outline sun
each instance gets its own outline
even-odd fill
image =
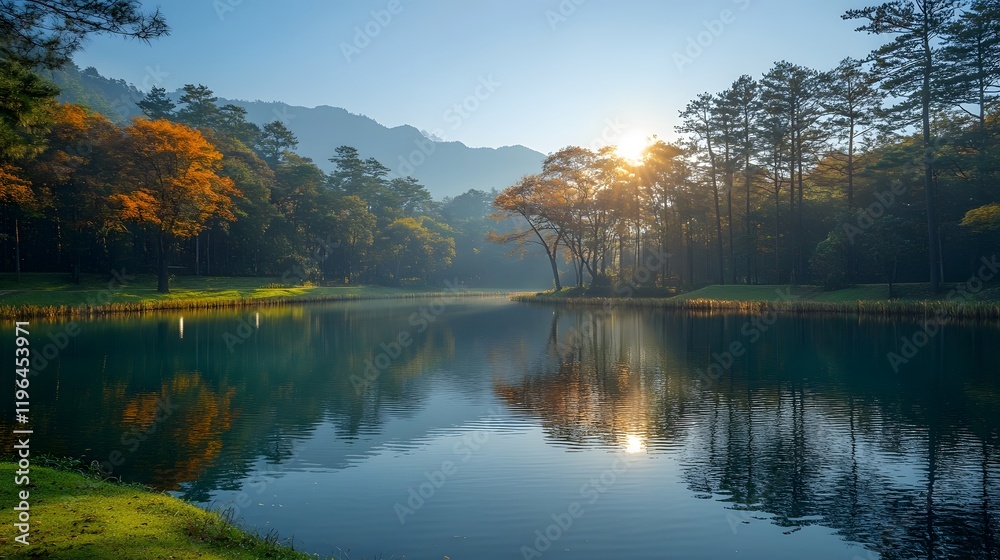
[[[642,162],[644,153],[646,149],[650,144],[650,140],[651,136],[640,130],[634,129],[630,129],[625,131],[616,143],[616,153],[621,157],[631,163],[637,164]]]

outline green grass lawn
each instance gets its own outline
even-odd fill
[[[890,300],[887,285],[859,285],[828,292],[817,286],[776,286],[714,285],[670,297],[634,297],[617,299],[603,296],[605,292],[589,293],[585,290],[567,289],[556,292],[544,292],[532,295],[512,295],[515,301],[534,303],[559,303],[584,306],[607,306],[609,302],[630,307],[676,309],[703,312],[735,312],[746,313],[775,312],[804,314],[821,313],[855,313],[859,315],[887,317],[891,316],[932,317],[940,316],[952,319],[987,320],[994,321],[1000,318],[1000,285],[984,286],[969,297],[947,298],[956,285],[944,284],[940,294],[932,294],[927,284],[899,284],[894,287],[896,297]]]
[[[151,275],[137,276],[125,285],[100,275],[83,275],[80,284],[72,284],[66,274],[22,274],[22,282],[17,282],[12,274],[0,274],[0,305],[67,306],[84,304],[90,301],[105,301],[109,295],[113,303],[166,302],[196,299],[206,301],[217,300],[221,301],[243,298],[272,298],[389,296],[395,294],[445,291],[445,286],[393,288],[376,286],[350,286],[322,287],[314,286],[276,287],[280,282],[280,278],[212,277],[177,277],[170,282],[170,293],[162,294],[156,291],[156,277]]]
[[[860,301],[880,301],[889,299],[888,287],[884,284],[863,284],[825,292],[820,286],[732,285],[713,285],[679,295],[674,298],[679,301],[702,299],[733,301],[780,301],[778,293],[789,293],[803,301],[838,303],[850,303]],[[932,294],[927,283],[907,283],[894,285],[895,295],[897,299],[919,301],[944,299],[953,285],[945,284],[940,294]],[[993,301],[1000,300],[1000,290],[994,289],[981,291],[975,299],[982,301]]]
[[[763,285],[713,285],[666,298],[655,293],[645,294],[638,294],[638,297],[651,297],[668,299],[674,302],[701,300],[712,300],[734,302],[773,302],[782,300],[779,294],[789,294],[804,302],[841,303],[853,303],[859,301],[883,301],[889,299],[888,287],[884,284],[865,284],[827,291],[818,286]],[[945,299],[953,285],[945,284],[940,294],[932,294],[927,283],[908,283],[894,285],[895,297],[900,300],[919,301]],[[543,292],[537,295],[545,299],[565,299],[599,297],[579,288],[565,288],[557,292]],[[974,299],[980,301],[1000,301],[1000,287],[982,290]]]
[[[147,559],[278,559],[299,560],[311,557],[277,544],[274,539],[257,537],[241,530],[216,513],[206,511],[184,501],[139,486],[105,482],[91,476],[32,465],[30,469],[30,520],[29,547],[14,541],[17,532],[12,524],[14,505],[20,503],[16,492],[26,487],[13,485],[15,467],[14,463],[4,462],[0,464],[0,502],[4,503],[6,528],[0,535],[0,557],[15,558],[106,559],[140,558]]]

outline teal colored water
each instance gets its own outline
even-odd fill
[[[33,450],[97,460],[108,474],[162,488],[208,507],[229,509],[247,525],[293,540],[297,549],[341,558],[493,559],[730,558],[772,559],[989,558],[1000,557],[1000,367],[1000,327],[988,325],[949,325],[925,338],[913,322],[860,321],[852,317],[782,318],[730,315],[700,316],[648,310],[584,310],[515,304],[499,298],[446,302],[432,299],[307,306],[244,312],[187,313],[80,322],[80,333],[32,379]],[[31,334],[36,350],[66,325],[33,323]],[[1,352],[13,356],[12,337],[4,336]],[[3,418],[13,418],[9,399],[3,399]]]

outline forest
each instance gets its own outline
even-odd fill
[[[44,132],[25,136],[21,158],[4,162],[5,243],[14,243],[13,268],[47,271],[94,272],[120,267],[158,273],[160,290],[165,291],[171,274],[278,276],[287,284],[308,280],[394,285],[426,282],[450,268],[456,253],[456,229],[475,230],[482,239],[479,224],[466,224],[470,217],[481,218],[492,197],[476,190],[438,204],[413,178],[388,179],[389,170],[375,159],[363,159],[353,147],[340,146],[331,157],[338,169],[327,175],[308,159],[295,155],[296,137],[278,120],[259,128],[245,119],[245,110],[233,105],[218,106],[214,93],[203,85],[185,85],[178,107],[161,88],[153,88],[139,104],[145,115],[121,126],[101,114],[73,104],[55,102],[39,80],[40,104],[35,110]]]
[[[222,105],[207,85],[186,84],[178,97],[155,85],[138,104],[143,115],[127,122],[80,104],[59,101],[60,89],[47,77],[68,64],[75,45],[48,51],[45,59],[10,51],[0,58],[4,105],[0,114],[0,271],[83,274],[121,269],[157,274],[159,291],[167,291],[172,275],[278,276],[286,283],[420,285],[453,276],[474,285],[493,279],[516,257],[546,266],[524,270],[551,277],[552,284],[599,287],[625,281],[678,290],[713,284],[816,284],[831,288],[858,283],[888,283],[928,281],[932,290],[974,274],[1000,243],[1000,208],[995,185],[1000,169],[1000,118],[996,111],[1000,82],[1000,0],[928,0],[891,3],[848,11],[842,18],[859,22],[858,31],[885,36],[886,44],[861,61],[847,57],[834,69],[817,70],[781,60],[761,77],[739,76],[726,91],[701,94],[682,109],[675,142],[652,138],[641,161],[626,160],[611,146],[596,151],[572,145],[547,156],[542,169],[499,192],[474,191],[435,202],[426,188],[411,177],[393,178],[388,167],[346,145],[331,150],[332,174],[296,153],[297,140],[280,119],[258,127],[240,106]],[[652,255],[670,255],[641,275]]]
[[[680,140],[670,143],[654,138],[641,161],[626,161],[611,147],[595,150],[571,146],[548,156],[541,171],[503,190],[495,202],[499,212],[516,225],[495,240],[548,255],[556,289],[561,287],[560,266],[570,263],[575,284],[599,286],[648,278],[662,286],[693,287],[709,284],[816,284],[831,288],[857,283],[886,283],[925,282],[937,293],[943,281],[964,281],[977,272],[1000,244],[1000,206],[996,190],[1000,169],[1000,116],[996,113],[1000,82],[1000,1],[936,0],[885,4],[846,12],[843,19],[859,21],[858,31],[884,36],[887,42],[864,60],[846,58],[835,68],[821,71],[780,60],[760,78],[739,75],[725,91],[701,94],[680,111]],[[648,271],[649,255],[669,255]]]

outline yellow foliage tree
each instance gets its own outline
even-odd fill
[[[113,146],[120,134],[120,129],[101,114],[68,103],[55,105],[52,110],[52,124],[44,139],[48,147],[27,166],[31,180],[47,213],[66,235],[60,235],[56,241],[57,256],[61,257],[68,249],[73,265],[72,280],[79,283],[84,250],[87,240],[104,232],[113,223],[108,201],[114,175],[107,154],[108,146]]]
[[[152,121],[138,117],[123,132],[120,154],[121,181],[129,190],[112,195],[120,219],[141,224],[152,229],[156,237],[158,260],[158,292],[168,293],[167,255],[171,241],[175,239],[189,239],[206,229],[208,221],[213,218],[234,222],[233,200],[239,193],[230,179],[219,174],[222,167],[222,154],[197,130],[164,120]]]
[[[969,210],[965,215],[960,225],[972,228],[974,232],[981,233],[1000,231],[1000,204],[994,203]]]

